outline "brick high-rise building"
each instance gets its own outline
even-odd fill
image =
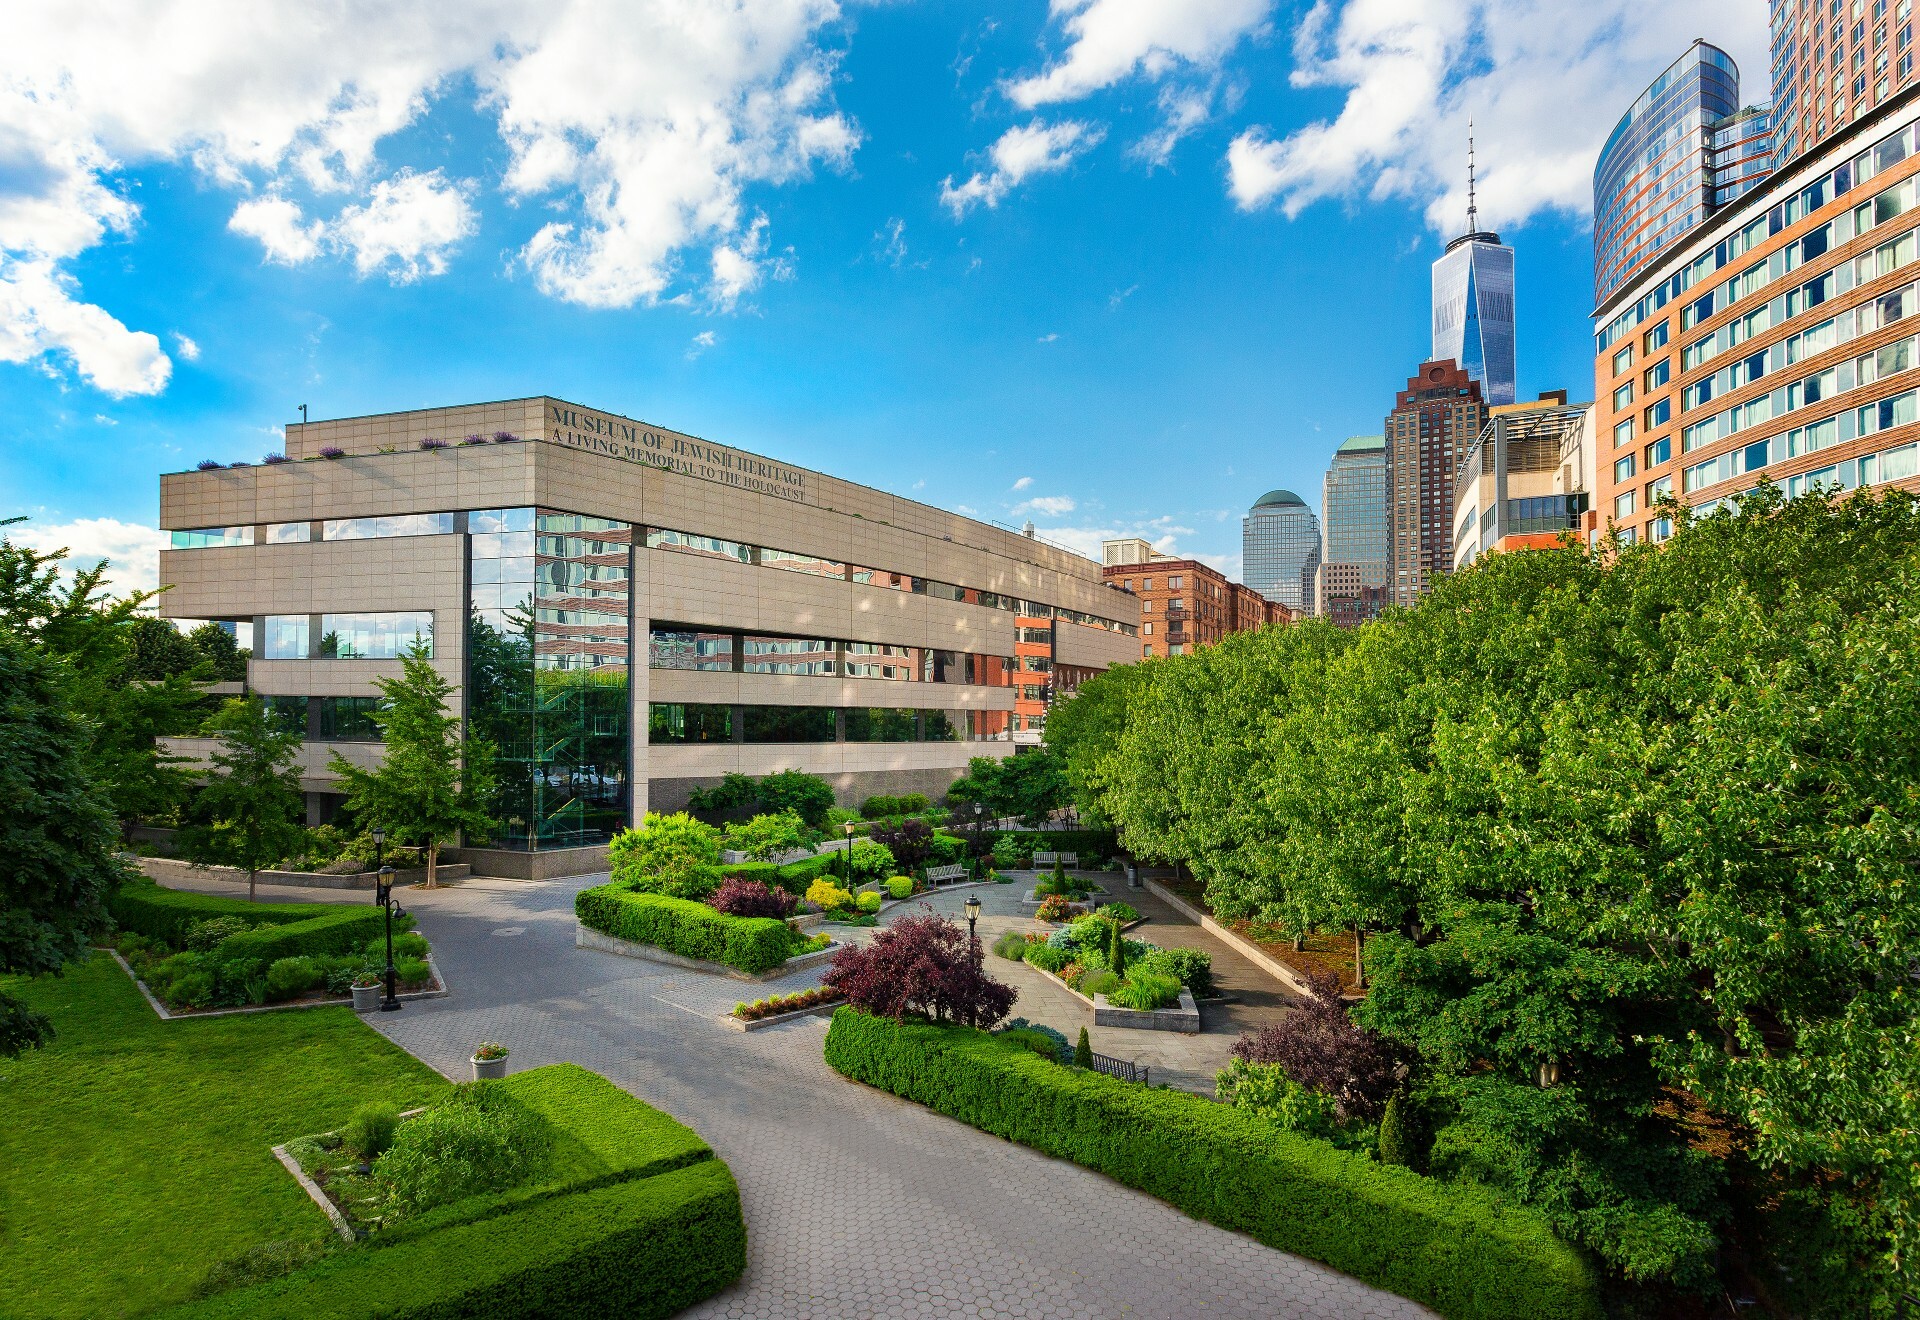
[[[1831,0],[1772,0],[1770,17],[1771,73],[1776,166],[1784,168],[1915,84],[1912,0],[1876,0],[1869,6],[1856,2],[1843,9]]]
[[[1216,642],[1230,632],[1253,630],[1273,622],[1286,622],[1292,617],[1283,606],[1275,604],[1250,587],[1232,581],[1201,561],[1163,556],[1142,539],[1130,538],[1103,543],[1103,574],[1107,582],[1135,595],[1141,601],[1141,658],[1190,653],[1195,647]]]
[[[1437,577],[1452,570],[1453,478],[1455,465],[1479,434],[1488,412],[1478,385],[1457,363],[1445,360],[1424,362],[1397,397],[1395,406],[1385,419],[1389,521],[1390,569],[1387,600],[1409,607],[1430,589]]]

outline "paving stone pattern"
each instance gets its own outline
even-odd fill
[[[1075,1165],[996,1139],[916,1105],[841,1079],[821,1059],[826,1019],[810,1018],[743,1035],[713,1020],[740,1000],[817,984],[817,970],[753,986],[575,947],[572,897],[588,879],[536,883],[478,880],[433,892],[404,892],[456,993],[366,1020],[449,1077],[469,1078],[471,1048],[484,1039],[508,1045],[513,1071],[565,1060],[593,1069],[699,1130],[731,1166],[741,1186],[749,1232],[749,1265],[740,1284],[685,1314],[702,1317],[826,1318],[915,1316],[1138,1317],[1323,1317],[1353,1320],[1430,1315],[1410,1302],[1208,1224]],[[975,891],[999,909],[1006,888]],[[956,912],[964,894],[937,900]]]

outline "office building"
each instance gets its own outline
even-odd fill
[[[1625,111],[1599,155],[1594,172],[1595,305],[1609,303],[1628,281],[1678,241],[1763,181],[1773,164],[1774,146],[1771,111],[1761,107],[1741,109],[1739,68],[1725,51],[1697,40]]]
[[[1849,0],[1844,7],[1833,0],[1774,0],[1770,7],[1771,76],[1776,164],[1782,168],[1914,85],[1913,0]]]
[[[1456,362],[1428,361],[1407,381],[1384,425],[1389,542],[1388,602],[1404,606],[1413,606],[1452,565],[1453,477],[1458,460],[1483,427],[1487,410],[1477,383]]]
[[[1248,584],[1268,600],[1286,606],[1293,616],[1313,613],[1314,584],[1321,553],[1319,522],[1298,495],[1288,490],[1277,489],[1262,495],[1243,519],[1243,570]]]
[[[1471,142],[1469,146],[1469,198],[1466,230],[1447,244],[1444,254],[1432,265],[1432,360],[1451,360],[1461,365],[1479,385],[1482,398],[1491,404],[1511,403],[1516,395],[1516,341],[1514,253],[1495,233],[1478,230]]]
[[[1598,309],[1596,336],[1597,509],[1629,539],[1663,539],[1671,525],[1656,506],[1669,493],[1700,509],[1747,491],[1764,476],[1790,494],[1890,483],[1915,488],[1915,420],[1920,312],[1916,134],[1920,96],[1912,87],[1869,109],[1648,264]]]
[[[1456,571],[1485,553],[1557,544],[1567,532],[1585,540],[1592,518],[1592,405],[1567,402],[1566,391],[1549,391],[1536,401],[1489,408],[1487,422],[1460,462],[1455,476],[1453,550]]]
[[[160,554],[167,616],[252,621],[255,644],[248,682],[308,729],[300,765],[312,821],[325,820],[339,804],[329,753],[372,765],[381,754],[366,718],[377,678],[396,675],[399,655],[418,637],[458,696],[467,726],[499,747],[498,834],[461,854],[490,873],[529,876],[593,870],[608,838],[650,809],[672,811],[730,771],[762,775],[794,766],[829,778],[845,803],[875,792],[941,792],[974,755],[1011,753],[1017,683],[1059,665],[1090,672],[1138,658],[1139,602],[1102,582],[1100,565],[1050,545],[846,481],[550,397],[288,425],[286,462],[162,476],[160,515],[175,547]],[[1036,619],[1048,628],[1044,655],[1023,643],[1023,629]]]
[[[1389,579],[1391,550],[1388,514],[1385,441],[1383,436],[1352,436],[1337,449],[1323,482],[1323,549],[1315,590],[1317,613],[1350,624],[1375,616]],[[1359,603],[1337,608],[1341,601]]]
[[[1286,622],[1289,616],[1250,587],[1234,582],[1204,562],[1162,554],[1141,538],[1125,538],[1103,542],[1103,572],[1107,582],[1137,597],[1140,601],[1141,657],[1149,658],[1187,653],[1199,646],[1214,643],[1230,632],[1255,630],[1273,622]]]

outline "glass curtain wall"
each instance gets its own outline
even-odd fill
[[[497,745],[500,784],[492,810],[500,822],[494,845],[523,851],[604,844],[629,822],[631,794],[630,583],[634,529],[625,522],[539,509],[483,510],[470,514],[469,719],[474,731]]]

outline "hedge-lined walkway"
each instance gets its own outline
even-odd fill
[[[749,1226],[749,1271],[740,1285],[687,1314],[694,1316],[833,1317],[932,1315],[1322,1317],[1356,1320],[1425,1315],[1420,1307],[1201,1222],[1088,1171],[993,1138],[919,1107],[840,1079],[822,1061],[825,1019],[811,1019],[741,1036],[711,1019],[736,999],[813,984],[814,972],[743,990],[738,984],[573,947],[572,895],[590,880],[536,884],[474,880],[443,891],[406,893],[457,993],[374,1021],[395,1040],[450,1075],[464,1075],[471,1045],[486,1038],[509,1044],[515,1069],[568,1059],[601,1073],[701,1131],[739,1177]]]

